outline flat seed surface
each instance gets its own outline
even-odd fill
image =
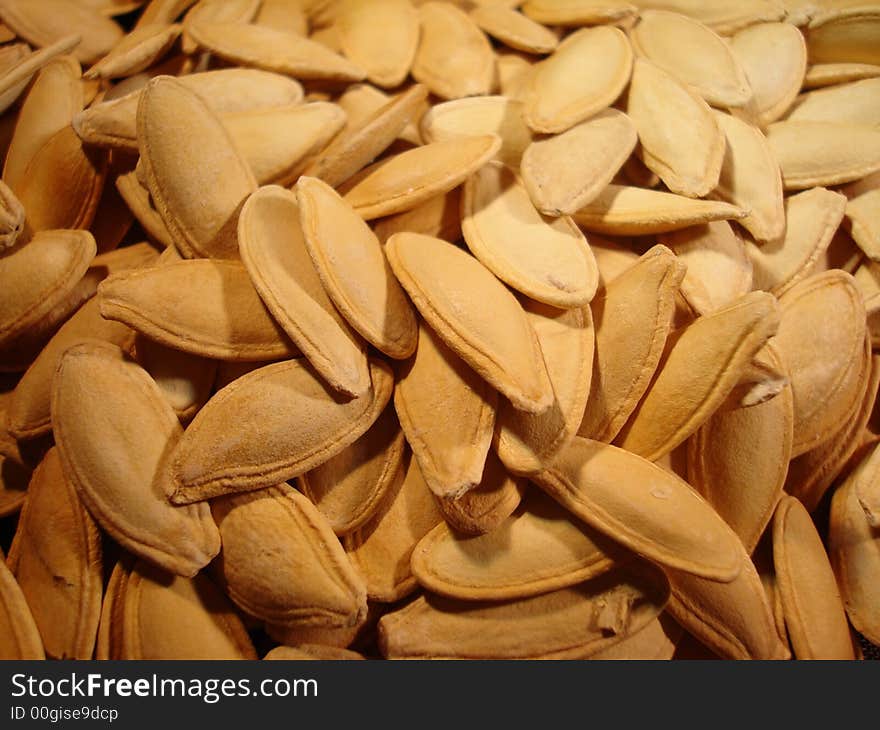
[[[615,551],[611,543],[571,517],[564,509],[539,491],[533,491],[516,512],[489,534],[479,537],[460,537],[444,523],[439,524],[418,543],[413,554],[412,565],[417,580],[432,592],[465,600],[494,600],[523,598],[578,584],[613,568]]]
[[[371,363],[372,388],[359,398],[345,399],[329,390],[308,365],[299,358],[269,365],[241,377],[214,396],[202,409],[187,429],[170,456],[171,477],[175,491],[173,501],[183,504],[229,493],[249,491],[276,484],[306,472],[350,445],[372,425],[390,399],[393,377],[388,366],[378,361]],[[218,443],[218,431],[225,431],[226,418],[244,419],[254,425],[238,438]]]
[[[839,594],[834,574],[821,539],[807,511],[799,501],[792,497],[784,497],[777,509],[773,524],[774,561],[788,630],[795,656],[799,658],[822,659],[854,659],[853,647],[843,603]]]
[[[336,23],[339,29],[341,50],[352,62],[364,69],[368,80],[382,87],[392,88],[398,86],[407,76],[413,63],[419,39],[419,14],[408,0],[379,0],[368,3],[358,2],[344,2]]]
[[[536,207],[544,214],[553,216],[573,214],[596,198],[617,173],[635,148],[637,137],[635,126],[627,116],[615,109],[607,109],[594,117],[573,127],[560,135],[532,142],[524,151],[520,168],[523,180]]]
[[[332,387],[355,396],[369,389],[369,377],[364,349],[358,337],[334,307],[319,278],[308,252],[303,234],[298,203],[294,194],[276,186],[263,187],[250,197],[243,209],[239,221],[239,235],[243,260],[256,289],[272,315],[317,371]]]
[[[790,23],[759,23],[740,30],[730,40],[731,50],[744,71],[752,91],[752,104],[758,115],[757,121],[763,126],[782,117],[794,101],[800,89],[807,71],[807,49],[803,35]]]
[[[669,249],[659,246],[650,250],[605,287],[604,293],[598,297],[593,306],[596,340],[590,392],[578,434],[602,442],[610,442],[619,432],[644,394],[659,363],[672,322],[675,297],[686,270]]]
[[[108,278],[99,287],[99,299],[102,316],[121,322],[167,346],[207,357],[227,360],[270,361],[294,354],[297,350],[267,310],[250,280],[247,270],[240,262],[205,259],[192,259],[174,262],[163,266],[121,273]]]
[[[499,163],[489,163],[470,177],[464,186],[462,233],[472,253],[500,279],[515,289],[541,302],[561,308],[579,307],[589,303],[595,293],[598,281],[598,272],[586,239],[569,217],[552,219],[543,216],[534,206],[525,187],[516,175]]]
[[[735,385],[747,364],[768,339],[776,334],[780,322],[779,309],[775,298],[763,292],[752,292],[721,309],[700,318],[686,328],[669,344],[651,386],[616,440],[619,445],[650,460],[655,460],[668,453],[692,434],[696,429],[723,401]]]
[[[425,480],[432,491],[439,496],[454,498],[468,492],[480,484],[495,422],[498,394],[456,355],[432,329],[422,322],[419,328],[418,346],[416,352],[400,370],[394,393],[394,406],[404,432]]]
[[[426,2],[419,7],[420,33],[419,43],[412,66],[412,77],[427,86],[431,92],[444,99],[452,99],[489,93],[493,82],[494,66],[494,56],[491,45],[487,37],[467,14],[453,5],[437,2]]]
[[[322,45],[297,34],[259,25],[235,23],[211,22],[196,22],[187,31],[199,46],[231,62],[293,76],[299,79],[310,79],[340,81],[358,81],[364,79],[365,71],[344,57],[329,50]]]
[[[48,656],[55,658],[91,659],[100,615],[102,588],[100,531],[80,501],[73,486],[64,476],[57,448],[53,448],[45,456],[29,485],[27,503],[21,514],[18,528],[7,561],[30,606]]]
[[[656,10],[642,10],[639,22],[630,33],[630,39],[637,54],[648,59],[694,89],[711,104],[723,107],[739,107],[747,103],[753,94],[744,70],[727,42],[709,28],[698,21],[678,13]]]
[[[641,146],[641,157],[647,167],[657,174],[672,192],[695,198],[708,194],[718,183],[726,145],[724,136],[707,103],[692,90],[655,64],[645,59],[636,59],[629,88],[626,111],[635,124]]]
[[[88,342],[67,350],[59,366],[53,385],[52,411],[54,431],[65,476],[71,481],[95,520],[126,549],[173,573],[192,577],[215,556],[220,548],[219,535],[206,505],[176,507],[168,502],[168,486],[159,475],[166,452],[181,436],[181,427],[158,387],[140,367],[126,358],[118,347],[106,343]]]
[[[629,80],[632,67],[632,52],[625,35],[618,29],[607,25],[578,31],[564,41],[552,55],[539,65],[530,80],[528,89],[525,93],[523,117],[534,131],[544,133],[559,133],[603,110],[618,98]]]
[[[368,220],[408,210],[434,196],[448,191],[456,187],[494,156],[500,148],[501,139],[494,135],[481,135],[430,144],[415,148],[386,159],[344,193],[344,197],[363,219]]]
[[[746,211],[721,201],[699,200],[666,192],[609,183],[595,199],[576,212],[572,217],[579,225],[587,230],[612,235],[641,235],[667,232],[717,220],[741,219],[747,215]]]
[[[416,316],[402,289],[395,278],[377,237],[354,209],[327,184],[317,179],[303,176],[299,179],[296,188],[304,242],[321,281],[336,307],[353,327],[369,342],[388,355],[400,359],[408,357],[416,348],[417,332]]]
[[[645,459],[616,447],[582,438],[577,436],[550,468],[534,478],[537,484],[581,520],[638,553],[663,565],[717,581],[728,582],[736,578],[741,569],[739,554],[742,548],[738,538],[709,504],[681,479]]]
[[[661,573],[651,570],[646,573],[639,573],[623,568],[577,586],[526,599],[506,602],[464,602],[424,594],[405,607],[383,617],[379,623],[380,645],[383,655],[390,658],[524,659],[528,658],[565,659],[584,658],[621,641],[645,626],[657,616],[667,600],[668,588]]]
[[[440,240],[413,234],[395,234],[385,246],[393,270],[415,305],[431,327],[457,354],[518,407],[529,412],[540,413],[552,404],[552,391],[535,333],[516,299],[483,265],[457,248]],[[474,298],[471,292],[481,291],[480,298]]]
[[[160,77],[150,82],[140,97],[137,126],[140,152],[147,184],[155,206],[184,255],[238,259],[236,219],[244,200],[257,188],[256,180],[217,117],[197,95],[174,79]],[[209,165],[197,164],[198,159],[211,160]],[[222,187],[212,184],[217,179],[224,179]]]

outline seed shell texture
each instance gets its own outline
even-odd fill
[[[830,562],[821,538],[809,514],[798,499],[786,495],[780,502],[773,519],[773,545],[774,563],[788,632],[795,657],[799,659],[855,659],[851,637],[844,607]]]
[[[190,421],[209,398],[215,380],[217,369],[217,361],[175,349],[162,344],[142,335],[137,335],[134,342],[135,360],[144,368],[157,384],[168,402],[182,423]]]
[[[298,487],[312,501],[327,520],[337,536],[343,536],[359,527],[372,517],[381,506],[403,462],[405,439],[393,409],[389,404],[370,428],[351,445],[319,466],[298,477]]]
[[[41,49],[31,52],[25,44],[17,44],[6,48],[20,50],[16,51],[7,50],[7,54],[15,53],[15,62],[5,67],[0,75],[0,113],[7,111],[17,100],[28,85],[34,74],[56,57],[68,53],[80,43],[80,37],[75,35],[66,35],[59,40]]]
[[[196,73],[180,77],[176,80],[201,97],[211,110],[220,115],[260,111],[299,104],[303,98],[303,87],[294,79],[278,74],[256,69],[230,68]],[[137,111],[143,87],[118,98],[98,103],[73,116],[73,127],[81,138],[90,144],[137,149]]]
[[[554,402],[550,409],[537,416],[514,409],[506,399],[500,402],[495,433],[494,446],[501,460],[509,471],[518,475],[538,474],[551,465],[557,455],[575,436],[581,423],[590,392],[595,338],[590,307],[562,311],[540,303],[526,300],[523,307],[537,335],[554,393]]]
[[[877,538],[877,527],[871,524],[858,499],[857,491],[862,483],[876,484],[879,449],[874,448],[835,492],[831,502],[829,533],[829,554],[849,620],[858,631],[875,644],[880,642],[880,599],[878,595],[880,568],[880,542]]]
[[[0,281],[4,282],[0,290],[0,346],[13,342],[15,338],[33,329],[70,296],[86,272],[96,253],[96,244],[89,231],[51,230],[37,233],[27,244],[0,258]]]
[[[363,219],[369,220],[408,210],[435,196],[455,188],[497,154],[501,145],[501,139],[493,134],[458,138],[417,147],[385,159],[372,168],[367,168],[365,175],[346,191],[344,197]]]
[[[111,570],[103,597],[97,636],[95,644],[94,658],[100,660],[118,659],[121,655],[121,636],[122,624],[121,611],[123,603],[125,586],[130,572],[128,564],[130,560],[124,558],[117,561]]]
[[[676,475],[628,451],[576,436],[550,468],[533,478],[537,484],[579,519],[633,551],[663,566],[722,582],[732,581],[740,572],[742,547],[738,537],[707,501]]]
[[[498,527],[517,507],[527,489],[527,483],[524,479],[513,477],[509,474],[493,451],[489,451],[480,484],[457,498],[438,498],[437,503],[447,524],[455,530],[468,535],[480,535],[489,533]]]
[[[28,485],[33,470],[25,457],[21,452],[19,444],[6,428],[7,413],[6,408],[11,396],[7,393],[0,396],[0,516],[7,516],[17,514],[26,500]]]
[[[634,64],[626,111],[636,126],[641,146],[641,158],[649,169],[656,173],[672,192],[695,198],[705,196],[717,186],[725,153],[725,137],[708,104],[691,89],[655,64],[645,59],[637,58]]]
[[[351,206],[330,186],[317,178],[300,177],[295,187],[304,242],[321,282],[337,309],[364,338],[384,353],[396,359],[405,359],[415,351],[418,333],[416,315],[392,272],[378,238]]]
[[[225,60],[237,64],[289,75],[301,80],[322,80],[343,82],[360,81],[365,78],[365,71],[344,57],[303,36],[259,25],[222,22],[196,22],[187,31],[199,46]]]
[[[45,652],[39,631],[22,591],[5,561],[0,560],[0,660],[45,660]]]
[[[863,369],[869,371],[860,376],[862,395],[858,408],[828,441],[790,461],[785,487],[786,492],[798,498],[810,512],[815,511],[828,489],[837,478],[843,468],[849,464],[857,450],[861,452],[863,448],[862,438],[872,416],[880,383],[880,364],[871,353],[870,338],[866,337]]]
[[[134,569],[126,581],[117,616],[122,625],[119,630],[119,659],[152,660],[196,659],[211,660],[255,660],[257,655],[244,625],[230,602],[204,573],[190,578],[169,575],[141,562]]]
[[[304,35],[308,34],[307,4],[297,0],[263,0],[254,20],[255,24],[264,25],[277,29]]]
[[[424,480],[416,460],[410,457],[398,472],[383,507],[369,522],[343,538],[343,543],[350,559],[366,581],[367,593],[371,600],[386,603],[393,603],[414,592],[418,588],[411,567],[411,556],[418,542],[443,520],[434,496]]]
[[[578,434],[602,442],[611,442],[624,425],[647,389],[661,358],[672,323],[676,295],[685,273],[685,266],[664,246],[655,246],[606,286],[604,291],[592,304],[596,341],[589,395]]]
[[[198,49],[198,45],[192,38],[190,32],[194,25],[216,23],[230,23],[247,24],[252,22],[261,4],[261,0],[200,0],[187,11],[183,19],[184,36],[180,47],[184,54],[193,55]]]
[[[803,89],[812,89],[843,84],[864,79],[873,78],[880,76],[880,65],[851,63],[820,63],[808,66],[804,77],[803,84]]]
[[[332,387],[343,393],[356,396],[369,391],[370,383],[365,348],[356,334],[336,309],[323,286],[308,252],[296,194],[274,185],[260,189],[249,198],[242,211],[238,222],[241,254],[250,277],[268,309],[316,370]]]
[[[463,600],[509,600],[525,598],[576,585],[599,575],[616,566],[615,558],[622,553],[611,541],[582,524],[554,501],[539,491],[533,491],[513,514],[490,533],[476,537],[458,535],[443,521],[417,544],[412,557],[412,568],[418,582],[431,592]]]
[[[671,660],[685,631],[665,613],[659,616],[633,635],[610,647],[591,656],[591,660]]]
[[[223,549],[216,566],[222,585],[231,599],[249,615],[277,625],[293,625],[307,627],[343,627],[356,624],[366,616],[366,591],[363,580],[356,572],[332,531],[328,522],[308,499],[287,484],[282,483],[262,490],[220,497],[212,501],[211,508],[221,534]],[[260,550],[254,550],[255,541],[260,543]]]
[[[349,650],[314,644],[302,644],[297,647],[291,647],[282,645],[274,648],[264,656],[262,660],[329,660],[333,661],[356,660],[366,660],[365,656]]]
[[[364,82],[349,85],[334,101],[345,111],[347,118],[347,128],[352,129],[357,127],[389,102],[393,96],[369,83]],[[411,140],[413,144],[420,144],[420,140],[416,137]],[[421,85],[413,83],[407,90]]]
[[[844,188],[843,192],[848,196],[845,212],[845,223],[853,239],[866,256],[873,261],[880,260],[880,205],[880,174],[875,174]]]
[[[67,0],[1,0],[0,5],[0,19],[19,36],[36,47],[48,46],[66,36],[77,35],[82,39],[73,52],[78,60],[84,63],[96,61],[112,50],[123,37],[123,32],[118,24],[81,4]]]
[[[390,399],[393,387],[393,373],[383,361],[371,361],[372,388],[362,396],[348,399],[330,391],[303,358],[266,365],[239,378],[215,395],[199,412],[171,453],[170,471],[175,490],[172,500],[180,505],[227,494],[250,491],[277,484],[311,470],[355,442],[376,420]],[[230,422],[249,423],[249,427],[232,440],[223,437]]]
[[[740,544],[741,569],[737,579],[727,583],[713,581],[678,571],[666,571],[673,591],[666,610],[686,630],[720,657],[731,659],[779,660],[790,658],[790,652],[780,639],[776,628],[773,611],[755,566]]]
[[[356,0],[343,0],[335,24],[338,28],[342,52],[354,63],[365,70],[368,80],[384,88],[392,88],[401,84],[406,78],[412,66],[419,40],[419,13],[408,0],[376,0],[366,3]]]
[[[264,624],[265,633],[272,639],[289,646],[300,646],[304,644],[317,644],[338,650],[347,647],[364,635],[367,630],[373,631],[375,623],[375,613],[381,613],[383,609],[378,603],[368,603],[367,619],[362,623],[352,626],[340,628],[306,627],[290,624],[284,625]]]
[[[415,353],[400,370],[394,393],[394,406],[403,431],[431,491],[439,497],[457,498],[477,487],[483,477],[486,458],[492,438],[498,400],[497,392],[461,359],[433,330],[423,322],[419,326],[418,346]]]
[[[121,322],[164,345],[200,356],[224,360],[267,361],[297,355],[296,349],[267,310],[249,278],[247,269],[240,262],[208,259],[192,259],[172,262],[163,266],[130,271],[108,277],[99,287],[98,294],[102,316]]]
[[[379,623],[379,646],[385,658],[408,659],[583,659],[621,642],[646,626],[660,614],[668,599],[668,582],[660,570],[640,561],[602,575],[580,585],[525,599],[501,602],[464,601],[426,594],[398,610],[383,616]]]
[[[481,96],[453,100],[434,105],[420,118],[419,129],[427,143],[444,141],[460,137],[493,134],[501,138],[501,146],[495,158],[506,164],[515,167],[519,165],[524,151],[532,142],[534,136],[522,118],[522,102],[505,96]]]
[[[741,219],[749,213],[725,202],[708,200],[699,200],[671,193],[609,183],[595,199],[571,216],[584,229],[610,235],[642,235],[667,232],[717,220]]]
[[[495,73],[495,58],[491,44],[483,32],[466,13],[453,5],[437,2],[428,2],[421,5],[418,10],[421,30],[419,42],[411,70],[413,78],[426,86],[434,94],[443,99],[453,99],[490,93]]]
[[[470,17],[483,31],[511,48],[534,54],[550,54],[558,44],[558,37],[550,30],[513,9],[491,4],[477,7],[470,12]]]
[[[3,169],[3,181],[17,194],[27,181],[26,172],[33,159],[50,140],[69,125],[76,114],[82,110],[84,102],[80,67],[76,60],[69,56],[61,56],[51,61],[40,70],[22,104],[16,125],[16,130],[9,142]]]
[[[688,16],[710,27],[718,34],[729,35],[743,28],[757,23],[781,20],[785,14],[785,6],[775,0],[740,0],[734,4],[723,0],[634,0],[634,4],[641,10],[666,10]]]
[[[84,73],[84,79],[108,79],[132,76],[145,70],[158,61],[169,51],[181,33],[181,25],[148,24],[137,28],[127,35],[105,56]]]
[[[456,244],[462,237],[461,228],[461,207],[462,185],[446,193],[435,196],[407,211],[377,220],[373,225],[373,231],[384,245],[394,233],[412,233],[426,235]]]
[[[764,292],[751,292],[723,308],[699,318],[678,332],[667,347],[651,386],[616,439],[620,446],[651,461],[658,459],[673,450],[692,434],[721,404],[733,389],[756,353],[777,330],[780,321],[779,308],[775,298]]]
[[[141,225],[148,237],[166,250],[177,250],[172,236],[161,217],[152,205],[150,193],[139,181],[136,173],[132,171],[118,176],[115,183],[117,191],[135,218]]]
[[[108,160],[105,151],[84,149],[82,141],[71,127],[66,127],[53,135],[35,154],[27,166],[22,182],[18,185],[16,192],[27,213],[28,227],[35,232],[57,229],[85,229],[91,226],[100,201],[106,177]]]
[[[337,54],[342,54],[342,49],[339,28],[335,23],[323,27],[315,28],[307,37],[312,41],[322,46],[326,49]],[[366,72],[364,72],[364,78],[366,78]]]
[[[541,24],[568,26],[593,25],[616,22],[626,21],[637,13],[636,5],[622,0],[527,0],[522,6],[523,14]]]
[[[734,55],[743,69],[753,93],[750,108],[756,112],[758,125],[764,126],[781,118],[791,106],[801,88],[807,68],[807,51],[803,34],[789,22],[777,23],[760,23],[744,28],[733,36],[729,42]]]
[[[57,448],[51,448],[35,472],[29,486],[27,502],[19,518],[18,529],[9,552],[7,564],[15,576],[30,607],[48,656],[59,659],[92,659],[100,615],[102,591],[101,535],[96,525],[81,503],[73,486],[64,476]]]
[[[711,312],[729,304],[752,290],[752,264],[745,245],[726,220],[704,224],[657,236],[658,242],[670,248],[688,269],[681,285],[681,293],[694,313],[700,316]]]
[[[853,7],[836,10],[832,9],[813,18],[810,23],[806,34],[810,63],[857,63],[880,64],[880,10],[875,3],[864,3],[864,7]]]
[[[531,57],[520,52],[509,51],[496,54],[496,62],[499,92],[506,98],[517,101],[521,101],[529,83],[532,74],[535,70],[537,63],[533,63]]]
[[[417,117],[426,100],[427,88],[417,83],[404,92],[383,102],[374,110],[359,120],[348,118],[348,126],[304,168],[302,175],[319,178],[332,187],[338,187],[387,149],[405,130],[408,124]]]
[[[543,213],[550,216],[571,215],[594,200],[612,180],[630,156],[638,140],[634,124],[625,114],[615,109],[608,109],[560,134],[532,142],[524,151],[520,169],[523,181],[535,206]]]
[[[792,108],[785,118],[790,121],[823,121],[835,123],[849,123],[876,126],[880,117],[880,78],[871,78],[812,91],[802,95],[796,99]]]
[[[780,296],[810,273],[821,256],[827,249],[843,217],[847,202],[843,195],[819,186],[788,197],[784,201],[786,225],[785,234],[780,240],[769,242],[759,247],[748,241],[744,243],[752,263],[754,287]]]
[[[260,185],[275,183],[281,185],[288,184],[295,179],[305,160],[324,148],[327,144],[345,125],[345,114],[337,105],[327,102],[314,102],[262,110],[222,114],[221,121]]]
[[[498,162],[491,162],[472,175],[465,183],[462,205],[462,231],[470,251],[503,282],[533,299],[558,308],[580,307],[588,304],[594,295],[598,284],[598,270],[586,239],[570,218],[546,218],[535,208],[525,187],[514,172]]]
[[[167,452],[181,435],[181,428],[173,411],[152,379],[114,345],[95,341],[80,344],[66,351],[56,372],[53,385],[52,414],[54,432],[65,477],[71,481],[83,502],[100,526],[126,549],[173,573],[192,577],[215,556],[220,548],[219,534],[206,505],[176,507],[168,502],[167,485],[161,477],[160,469]]]
[[[253,174],[232,142],[228,132],[200,96],[173,78],[161,76],[151,80],[141,95],[138,108],[137,125],[141,161],[153,202],[181,251],[188,257],[198,256],[237,259],[239,255],[236,231],[237,218],[244,200],[258,187]],[[215,185],[218,179],[225,181],[222,186]]]
[[[590,244],[597,262],[600,275],[600,282],[597,291],[597,296],[604,293],[610,283],[637,262],[640,256],[630,245],[630,241],[626,239],[615,240],[595,234],[590,235]]]
[[[818,186],[830,186],[854,181],[880,170],[880,126],[814,121],[781,121],[770,125],[767,129],[767,139],[781,169],[785,190],[798,190]]]
[[[880,480],[876,477],[878,461],[877,457],[872,461],[865,461],[864,475],[856,484],[856,496],[872,527],[880,527]]]
[[[698,20],[673,12],[658,10],[645,10],[641,13],[639,22],[629,33],[636,54],[649,60],[678,79],[682,83],[691,87],[710,104],[721,107],[739,107],[744,105],[752,98],[752,92],[745,72],[727,41]]]
[[[789,289],[780,299],[781,319],[775,344],[790,371],[795,409],[793,458],[831,438],[854,407],[859,397],[859,366],[862,362],[865,334],[865,312],[863,300],[852,276],[840,270],[831,270],[805,279]]]
[[[713,195],[750,212],[747,216],[738,220],[739,224],[751,233],[755,240],[760,242],[777,240],[785,234],[786,224],[783,202],[782,178],[779,166],[766,139],[760,130],[737,118],[725,113],[715,111],[715,118],[726,139],[726,148],[719,181]]]
[[[395,274],[426,321],[448,346],[518,408],[531,413],[541,413],[552,405],[553,393],[536,335],[518,301],[481,263],[462,250],[441,240],[415,234],[400,233],[391,237],[386,245],[386,252]]]
[[[610,26],[581,29],[569,36],[552,55],[538,65],[531,77],[524,99],[523,119],[535,132],[555,134],[562,132],[587,119],[613,104],[629,82],[633,63],[632,51],[625,35],[620,29]]]
[[[706,421],[688,442],[688,481],[706,498],[737,533],[748,553],[752,553],[771,518],[777,502],[782,495],[790,458],[793,435],[793,399],[790,385],[786,385],[779,394],[762,403],[747,407],[722,407]],[[775,369],[784,369],[784,364],[778,354],[769,345],[762,354]]]

